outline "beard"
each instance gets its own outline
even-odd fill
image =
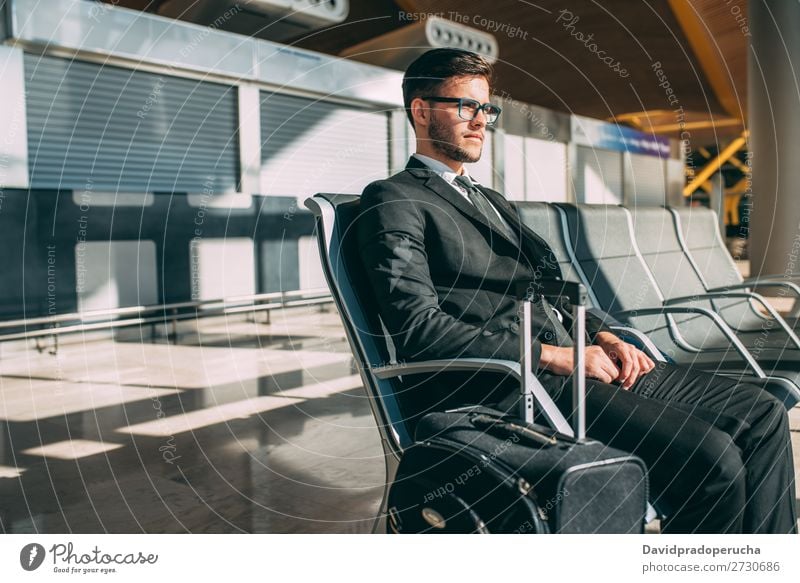
[[[437,120],[435,116],[432,116],[430,124],[428,128],[428,132],[433,148],[453,160],[464,163],[472,163],[476,162],[480,159],[482,148],[478,150],[476,155],[454,143],[455,137],[455,133],[452,127]]]

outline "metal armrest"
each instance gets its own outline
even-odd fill
[[[620,318],[627,319],[638,316],[656,315],[683,314],[693,313],[702,315],[710,318],[753,371],[756,377],[765,378],[766,375],[750,353],[721,317],[714,312],[706,308],[691,306],[661,306],[663,307],[645,308],[637,310],[628,310],[617,312],[611,315]]]
[[[765,298],[759,294],[752,292],[714,292],[704,294],[697,296],[687,296],[669,299],[664,302],[665,306],[695,301],[699,299],[732,298],[741,298],[755,301],[760,303],[784,331],[789,337],[793,344],[800,349],[800,340],[793,330],[771,305],[767,302]]]
[[[407,362],[371,368],[371,372],[379,379],[389,379],[404,375],[427,374],[442,372],[489,372],[505,374],[509,375],[521,382],[520,372],[521,368],[519,363],[512,361],[496,359],[465,358],[441,359],[426,361]],[[530,381],[533,388],[534,399],[541,409],[542,413],[551,426],[558,431],[570,436],[574,435],[572,428],[532,371],[528,371]]]
[[[744,283],[731,286],[726,286],[709,290],[710,291],[721,291],[725,289],[751,288],[766,287],[781,287],[793,291],[796,296],[793,307],[788,316],[797,318],[800,314],[800,284],[800,277],[793,276],[788,278],[780,276],[765,276],[757,277],[745,278]]]
[[[754,284],[762,282],[766,283],[783,281],[794,282],[800,282],[800,276],[787,276],[776,274],[767,275],[754,276],[743,279],[744,284]]]
[[[800,285],[791,281],[769,280],[761,279],[757,278],[756,280],[749,283],[745,283],[723,286],[709,289],[707,291],[711,293],[729,291],[743,289],[750,289],[758,287],[764,287],[768,288],[773,287],[781,287],[789,290],[800,299]]]
[[[469,358],[457,358],[455,359],[440,359],[425,361],[417,361],[397,363],[378,367],[371,367],[372,372],[378,379],[387,379],[408,374],[424,374],[440,372],[444,370],[453,372],[466,371],[482,371],[508,374],[519,380],[519,363],[513,361],[497,359]]]
[[[644,351],[650,358],[657,361],[666,362],[666,359],[663,354],[650,339],[646,334],[632,327],[617,325],[608,326],[609,329],[620,334],[630,336],[635,338],[643,345]]]

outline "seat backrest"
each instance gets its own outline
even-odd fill
[[[634,237],[633,220],[628,209],[614,205],[576,205],[557,203],[566,216],[570,240],[575,251],[576,258],[594,291],[602,309],[612,314],[619,311],[635,310],[662,306],[664,295],[638,248]],[[698,316],[690,315],[666,318],[662,316],[636,316],[627,318],[631,325],[648,334],[658,347],[669,354],[674,349],[681,349],[685,340],[695,346],[708,348],[726,345],[727,341],[707,320]],[[656,249],[659,241],[651,241],[647,244]],[[674,322],[681,323],[680,328],[675,327]]]
[[[715,212],[707,208],[695,207],[682,209],[669,209],[680,244],[699,280],[705,289],[735,285],[743,281],[741,274],[722,240]],[[714,299],[714,308],[722,314],[735,328],[743,330],[762,330],[764,318],[758,311],[758,305],[742,299]]]
[[[682,237],[672,212],[662,207],[641,207],[630,211],[633,223],[636,243],[642,257],[652,274],[661,292],[666,299],[691,296],[698,296],[696,300],[687,302],[683,305],[700,307],[720,312],[730,322],[738,326],[759,325],[760,321],[753,312],[748,302],[737,299],[716,299],[712,301],[701,298],[706,292],[705,283],[681,241]],[[697,315],[674,316],[674,320],[681,323],[680,329],[682,337],[692,345],[701,348],[715,345],[719,340],[715,333],[710,333],[707,320]]]
[[[588,280],[578,264],[569,239],[565,216],[563,211],[553,204],[544,202],[525,201],[515,203],[519,210],[519,215],[523,223],[547,243],[555,256],[563,277],[567,281],[582,283],[588,292],[588,307],[600,308],[601,304],[596,298]]]
[[[383,439],[399,452],[412,443],[411,433],[401,409],[397,395],[402,389],[399,379],[378,379],[372,372],[373,367],[394,363],[394,348],[380,321],[376,304],[359,259],[360,255],[357,246],[357,234],[353,224],[359,213],[360,196],[337,194],[318,194],[305,201],[306,205],[316,216],[316,232],[323,270],[333,298],[343,322],[347,337],[356,360]]]
[[[521,221],[548,244],[552,250],[560,267],[563,278],[567,281],[583,283],[573,264],[570,250],[567,246],[561,214],[555,206],[544,202],[529,202],[514,202],[518,209]]]
[[[663,298],[652,276],[634,248],[628,211],[618,205],[578,205],[558,203],[565,214],[569,237],[578,263],[593,289],[601,309],[611,313],[619,311],[662,305]]]
[[[677,227],[682,235],[682,242],[686,250],[691,256],[708,289],[741,283],[743,278],[721,238],[717,216],[714,211],[703,207],[692,207],[690,208],[671,208]]]
[[[693,268],[680,243],[671,212],[662,207],[639,207],[631,211],[636,242],[642,257],[653,275],[661,292],[666,299],[684,296],[698,295],[706,292],[703,282]],[[706,302],[704,307],[712,307]]]

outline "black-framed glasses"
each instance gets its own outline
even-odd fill
[[[458,116],[462,119],[468,121],[474,120],[480,111],[483,111],[486,118],[486,125],[491,126],[496,123],[502,110],[499,106],[493,104],[488,102],[482,104],[478,101],[473,99],[465,98],[431,96],[421,97],[424,100],[447,103],[458,103]]]

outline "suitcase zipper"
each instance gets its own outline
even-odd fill
[[[512,434],[528,441],[547,447],[558,444],[558,440],[554,437],[543,434],[528,427],[512,423],[483,414],[478,414],[470,417],[471,422],[478,428],[484,430],[501,430],[508,434]]]

